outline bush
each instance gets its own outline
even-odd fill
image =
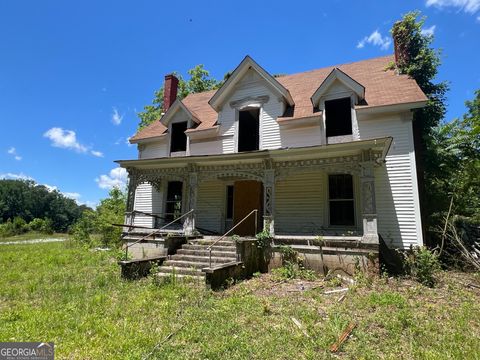
[[[52,234],[53,232],[53,224],[52,220],[47,218],[48,219],[34,218],[28,225],[30,229],[30,230],[48,234]]]
[[[406,270],[409,275],[416,280],[426,286],[433,287],[435,284],[434,274],[440,270],[440,264],[437,255],[425,247],[412,247],[409,251],[404,253]]]

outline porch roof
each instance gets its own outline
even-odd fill
[[[384,162],[392,141],[392,137],[379,138],[316,146],[293,148],[285,148],[269,150],[261,150],[237,153],[172,157],[167,157],[147,159],[129,160],[115,160],[121,167],[128,168],[146,169],[161,168],[181,168],[186,167],[190,164],[203,165],[227,165],[233,162],[238,164],[247,163],[259,163],[266,160],[278,161],[301,160],[347,156],[359,154],[362,150],[370,150],[381,152],[381,156],[376,160]]]

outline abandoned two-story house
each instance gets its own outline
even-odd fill
[[[412,126],[412,110],[425,106],[427,98],[413,79],[388,69],[395,57],[389,56],[278,77],[274,77],[247,55],[218,90],[192,94],[181,100],[176,98],[178,80],[172,74],[165,77],[164,115],[129,140],[138,146],[138,159],[117,161],[129,173],[128,212],[137,214],[130,218],[132,225],[156,228],[192,210],[182,221],[184,233],[223,234],[236,225],[232,233],[242,236],[251,236],[265,228],[278,243],[301,240],[305,248],[311,245],[309,238],[340,239],[360,245],[378,244],[379,235],[392,247],[404,248],[423,244]],[[253,209],[258,211],[243,220]]]

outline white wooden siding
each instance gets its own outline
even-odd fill
[[[225,183],[218,180],[203,181],[199,184],[198,189],[196,215],[196,227],[218,232],[222,232],[223,228],[225,200]]]
[[[140,151],[139,152],[139,158],[142,159],[149,159],[154,158],[167,157],[169,152],[168,151],[168,141],[164,140],[160,140],[162,141],[154,142],[150,143],[141,145],[142,150]]]
[[[287,178],[276,183],[275,190],[275,232],[277,235],[302,234],[320,234],[321,227],[326,225],[324,224],[325,218],[324,214],[325,204],[325,191],[322,173],[308,173],[293,174]]]
[[[163,193],[156,190],[151,184],[147,183],[143,183],[137,186],[135,195],[134,208],[135,210],[150,213],[154,213],[158,214],[162,213],[163,205]],[[153,227],[155,223],[152,217],[149,217],[140,215],[136,215],[135,218],[134,225],[140,226]]]
[[[402,118],[400,114],[379,119],[359,121],[359,131],[362,139],[389,136],[393,136],[393,142],[386,159],[386,164],[382,167],[375,169],[375,179],[376,199],[378,218],[378,230],[388,245],[406,249],[411,245],[419,245],[423,244],[418,201],[418,191],[414,167],[412,124],[410,119]]]
[[[321,134],[320,125],[312,127],[307,127],[296,129],[282,129],[280,133],[281,147],[301,147],[310,146],[321,145]]]
[[[151,213],[152,211],[152,186],[148,183],[141,183],[137,188],[135,194],[134,209],[138,211],[146,212]],[[152,227],[153,223],[152,218],[150,217],[139,216],[135,216],[134,225],[141,226]]]
[[[222,141],[223,140],[219,139],[218,140],[208,141],[190,141],[190,155],[194,156],[195,155],[204,155],[221,154],[222,152]]]
[[[219,113],[218,121],[221,125],[220,132],[220,136],[228,135],[222,139],[222,153],[231,153],[236,152],[235,139],[234,135],[236,130],[235,119],[236,121],[236,110],[230,107],[229,102],[237,100],[241,100],[250,97],[265,96],[269,96],[268,102],[264,103],[261,111],[260,126],[261,131],[260,138],[261,149],[273,149],[280,148],[281,144],[279,134],[279,126],[276,121],[277,117],[282,115],[284,105],[268,87],[264,81],[253,71],[249,71],[241,81],[237,84],[235,89],[232,93],[227,102]]]

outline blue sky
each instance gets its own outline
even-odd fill
[[[464,104],[480,86],[480,0],[364,1],[201,1],[44,1],[2,0],[0,4],[0,177],[27,177],[56,188],[83,203],[94,204],[107,195],[109,186],[123,183],[125,179],[114,163],[114,159],[132,159],[137,156],[136,147],[127,145],[127,138],[134,133],[138,122],[136,112],[151,101],[154,91],[162,85],[165,74],[175,70],[183,74],[197,64],[203,64],[218,79],[231,70],[248,54],[271,73],[292,73],[380,56],[392,53],[389,29],[406,12],[417,9],[427,16],[425,30],[435,34],[434,47],[444,49],[438,80],[449,80],[447,121],[460,116],[465,112]]]

